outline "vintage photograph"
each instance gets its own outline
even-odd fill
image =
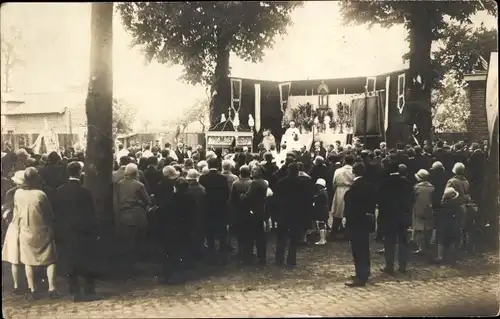
[[[498,84],[498,4],[492,0],[445,1],[335,0],[329,1],[199,1],[157,2],[9,2],[0,6],[1,70],[1,206],[2,314],[4,318],[195,318],[495,316],[500,312],[500,234]]]

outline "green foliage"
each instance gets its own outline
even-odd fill
[[[464,83],[456,80],[456,74],[447,74],[444,78],[441,87],[432,91],[433,116],[433,125],[435,128],[436,132],[467,132],[467,124],[470,114],[470,105],[464,85]]]
[[[23,55],[26,47],[21,30],[17,27],[12,25],[8,26],[2,25],[1,48],[2,86],[3,92],[8,92],[11,88],[9,81],[13,71],[19,66],[23,65],[24,61]]]
[[[263,59],[263,51],[273,45],[275,35],[285,35],[287,26],[291,24],[290,14],[293,9],[302,4],[300,1],[282,1],[278,2],[270,1],[195,1],[191,2],[125,2],[117,5],[126,29],[134,38],[133,44],[143,47],[147,61],[157,60],[158,62],[180,65],[184,67],[183,79],[192,84],[212,85],[215,69],[221,50],[229,49],[239,57],[247,61],[258,62]]]
[[[459,33],[452,27],[453,23],[460,25],[471,24],[470,16],[484,9],[491,14],[497,15],[497,7],[496,2],[491,0],[473,1],[357,1],[351,0],[341,2],[341,9],[345,22],[350,23],[363,24],[365,23],[371,25],[378,24],[384,27],[390,27],[396,24],[402,24],[410,31],[414,31],[417,35],[417,39],[422,38],[427,30],[421,29],[430,26],[430,33],[427,41],[434,41],[440,39],[446,39],[453,35],[457,35],[457,39],[452,39],[450,46],[457,43]],[[431,62],[430,68],[434,70],[433,76],[440,79],[446,70],[442,69],[438,64],[445,62],[446,53],[442,58]],[[418,44],[411,43],[411,38],[407,37],[410,42],[410,49]],[[409,60],[411,56],[410,53],[404,55],[404,59]],[[425,19],[426,24],[418,23]],[[438,83],[429,79],[433,84]]]
[[[198,101],[178,119],[177,124],[181,126],[184,131],[189,124],[194,122],[198,122],[202,124],[204,130],[208,123],[209,111],[210,100],[207,98]]]
[[[384,27],[389,27],[395,24],[404,24],[406,28],[411,28],[412,18],[419,9],[423,9],[428,17],[432,22],[433,33],[437,37],[442,36],[443,28],[447,26],[447,22],[444,17],[463,23],[471,23],[470,16],[481,10],[486,10],[492,14],[497,14],[497,7],[496,2],[492,0],[474,1],[373,1],[366,1],[348,0],[341,2],[341,9],[345,22],[352,23],[362,24],[366,23],[370,25],[378,24]]]
[[[113,135],[120,134],[124,134],[131,133],[133,129],[133,125],[135,121],[136,111],[131,105],[120,99],[114,98],[113,101]]]
[[[464,74],[470,74],[475,68],[481,62],[479,56],[483,57],[488,62],[491,52],[498,51],[498,31],[495,29],[488,29],[483,26],[475,29],[468,26],[460,25],[449,25],[447,29],[443,32],[444,39],[439,48],[434,54],[434,58],[437,64],[441,66],[441,74],[452,72],[456,75],[458,81],[462,81]]]

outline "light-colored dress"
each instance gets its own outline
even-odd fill
[[[330,218],[329,222],[335,218],[344,218],[344,209],[345,205],[344,200],[345,193],[349,190],[354,181],[355,176],[352,170],[352,166],[348,165],[344,165],[344,166],[336,170],[334,175],[333,182],[334,187],[335,191],[332,202],[332,208],[330,214]]]
[[[426,181],[418,183],[414,186],[414,190],[415,200],[413,208],[413,212],[412,229],[419,231],[424,231],[433,229],[434,225],[433,220],[433,213],[432,206],[433,194],[435,189],[433,185]]]
[[[45,266],[53,264],[57,261],[57,256],[52,225],[53,213],[50,203],[45,193],[40,190],[34,190],[18,189],[14,196],[14,204],[13,219],[6,233],[6,238],[2,252],[2,260],[14,264],[23,264],[33,266]]]

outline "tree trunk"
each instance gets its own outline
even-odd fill
[[[96,212],[101,230],[107,234],[112,231],[113,216],[112,197],[113,191],[112,186],[113,146],[112,133],[113,87],[112,54],[113,35],[112,31],[113,3],[91,3],[91,47],[90,74],[86,107],[86,111],[88,127],[85,172],[85,185],[92,193],[95,203]]]
[[[421,143],[425,140],[431,141],[431,129],[432,125],[431,106],[431,89],[435,76],[432,71],[431,54],[431,47],[433,39],[432,28],[433,21],[426,7],[420,3],[415,3],[412,10],[409,23],[410,56],[409,71],[410,78],[406,80],[406,84],[409,89],[409,103],[406,104],[411,107],[410,112],[412,120],[410,124],[416,124],[420,134],[419,138]],[[412,81],[420,74],[423,85],[416,84]]]
[[[222,130],[224,125],[219,124],[223,113],[228,119],[228,111],[231,101],[231,96],[229,76],[230,71],[229,67],[230,49],[228,45],[222,42],[219,46],[216,66],[214,73],[214,77],[211,88],[210,117],[210,129]],[[214,91],[218,93],[214,96]]]

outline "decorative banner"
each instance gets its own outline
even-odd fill
[[[390,76],[387,76],[386,78],[385,93],[385,98],[384,117],[384,130],[385,138],[387,141],[387,132],[389,121],[389,102],[390,82]]]
[[[207,145],[210,146],[231,146],[234,140],[234,137],[232,136],[208,136],[207,139]]]
[[[237,136],[236,143],[237,146],[245,146],[252,145],[253,140],[252,136]]]
[[[398,109],[400,114],[403,114],[403,112],[405,105],[405,93],[406,89],[405,84],[406,86],[405,79],[405,73],[401,73],[403,74],[398,75],[398,87],[397,95],[398,93],[397,100],[397,107]]]
[[[280,107],[283,115],[284,113],[285,115],[286,108],[287,110],[288,100],[290,95],[291,89],[291,82],[286,82],[288,83],[282,83],[278,84],[280,96]]]
[[[255,128],[258,133],[260,131],[261,123],[261,85],[259,84],[254,84],[255,92],[255,108],[254,112],[255,116]]]

